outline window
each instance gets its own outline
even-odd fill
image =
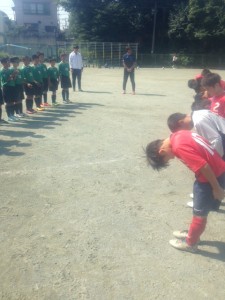
[[[23,10],[24,14],[35,15],[50,15],[50,4],[48,3],[43,3],[31,2],[33,3],[28,2],[24,2],[23,5]]]

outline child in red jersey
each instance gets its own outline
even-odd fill
[[[221,78],[218,74],[214,73],[211,73],[205,76],[202,80],[202,86],[206,89],[208,93],[212,98],[210,98],[211,102],[212,100],[210,110],[220,116],[224,118],[225,118],[225,92],[221,84]]]
[[[146,153],[149,164],[155,169],[159,170],[167,166],[170,159],[177,157],[189,168],[195,173],[196,179],[193,187],[194,197],[193,216],[189,231],[176,231],[172,234],[177,238],[170,241],[170,244],[174,247],[179,250],[194,252],[197,250],[199,239],[205,229],[208,215],[214,203],[215,199],[221,201],[225,195],[223,188],[225,188],[225,163],[219,155],[204,138],[193,132],[186,130],[181,130],[174,133],[168,138],[164,140],[157,140],[148,144],[146,148]]]

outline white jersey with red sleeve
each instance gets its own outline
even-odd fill
[[[219,96],[215,96],[210,99],[211,101],[211,105],[210,110],[214,113],[215,113],[220,116],[224,118],[225,118],[225,95],[223,92],[223,94]]]
[[[186,166],[194,172],[197,180],[201,182],[207,182],[207,179],[201,174],[200,170],[203,166],[207,164],[210,166],[216,177],[218,177],[225,172],[225,163],[219,155],[210,145],[208,141],[196,133],[186,130],[182,130],[172,134],[170,138],[171,143],[172,147],[172,151],[176,157],[182,161]]]

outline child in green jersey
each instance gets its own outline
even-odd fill
[[[42,73],[39,66],[39,59],[37,55],[33,55],[32,58],[33,64],[33,68],[34,86],[34,99],[36,106],[36,110],[39,111],[44,111],[44,109],[45,108],[41,107],[42,102],[43,86],[43,80]]]
[[[60,57],[61,57],[61,60],[58,66],[59,74],[61,83],[62,93],[63,102],[65,103],[69,103],[69,88],[71,88],[72,87],[70,77],[70,71],[69,64],[70,63],[66,62],[67,55],[64,53],[62,53]]]
[[[15,84],[15,91],[16,95],[14,107],[14,115],[19,118],[21,118],[25,116],[23,113],[22,101],[24,98],[23,83],[23,79],[22,70],[20,69],[18,69],[19,63],[19,59],[18,57],[14,57],[10,59],[10,61],[12,64],[12,69],[14,70],[15,78],[14,76]]]
[[[26,109],[27,114],[32,114],[36,112],[33,108],[34,89],[34,84],[33,69],[30,65],[30,57],[26,56],[24,56],[23,59],[23,64],[22,68],[24,84],[24,89],[26,97]]]
[[[39,66],[42,73],[43,83],[43,100],[44,102],[40,105],[43,107],[48,107],[50,106],[47,101],[48,84],[48,78],[47,67],[44,63],[45,58],[44,57],[44,53],[40,52],[37,53],[39,60]]]
[[[58,88],[59,73],[57,68],[55,66],[56,61],[53,57],[51,60],[50,58],[50,67],[48,69],[48,79],[49,91],[53,92],[52,93],[52,105],[55,106],[59,104],[56,101],[56,92]]]
[[[6,57],[1,59],[1,63],[3,67],[0,72],[1,84],[2,85],[3,99],[6,105],[5,107],[8,118],[8,121],[14,122],[18,119],[14,116],[14,105],[16,96],[15,89],[15,81],[14,79],[15,75],[13,69],[10,69],[10,63],[9,58]]]

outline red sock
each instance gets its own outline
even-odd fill
[[[191,246],[197,243],[200,237],[200,236],[204,231],[206,226],[207,220],[207,218],[197,217],[199,216],[193,216],[192,221],[192,222],[189,229],[187,238],[186,239],[187,244]]]

